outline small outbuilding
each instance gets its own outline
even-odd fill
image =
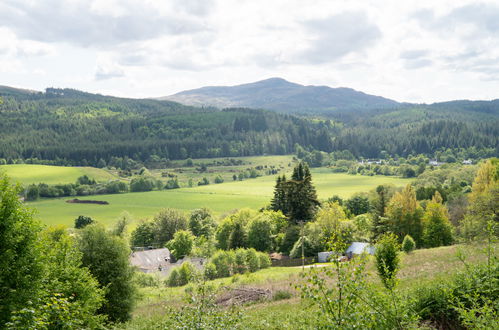
[[[346,256],[350,259],[356,255],[360,255],[364,253],[367,253],[371,255],[374,255],[375,249],[375,247],[368,243],[364,242],[353,242],[348,248],[345,253]]]
[[[169,266],[172,257],[169,249],[165,248],[159,249],[153,249],[141,251],[136,251],[131,254],[130,259],[130,263],[135,266],[141,271],[145,273],[149,273],[159,271],[161,271]]]

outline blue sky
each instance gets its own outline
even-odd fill
[[[351,88],[401,101],[430,102],[458,99],[499,99],[499,4],[495,1],[300,1],[292,0],[282,1],[164,0],[160,1],[146,0],[39,0],[35,1],[1,0],[0,5],[0,85],[42,90],[46,87],[67,87],[117,96],[136,97],[165,96],[182,90],[211,85],[233,85],[274,77],[280,77],[301,84]]]

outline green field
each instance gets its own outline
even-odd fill
[[[13,180],[25,185],[36,183],[59,184],[75,183],[78,177],[85,175],[93,178],[97,181],[107,181],[113,179],[117,179],[117,177],[106,171],[101,169],[90,167],[68,167],[43,165],[21,164],[15,164],[13,165],[0,165],[0,173],[4,172]]]
[[[70,198],[45,199],[28,204],[37,210],[37,215],[45,224],[65,224],[71,227],[75,218],[80,215],[87,215],[106,225],[113,223],[122,211],[128,211],[135,220],[152,216],[162,208],[167,207],[182,209],[186,211],[202,207],[209,207],[215,214],[220,215],[231,210],[246,207],[256,209],[264,206],[270,202],[275,182],[275,176],[267,176],[243,181],[228,182],[221,184],[162,191],[81,197],[79,199],[105,200],[110,205],[78,204],[65,203]],[[336,194],[342,197],[348,197],[357,192],[367,191],[381,184],[392,184],[400,187],[411,181],[393,177],[378,176],[374,177],[333,173],[325,168],[312,169],[313,182],[316,187],[320,199],[325,199]]]

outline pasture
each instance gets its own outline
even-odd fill
[[[118,178],[116,176],[102,169],[91,167],[75,167],[53,166],[45,165],[23,164],[13,164],[11,165],[0,165],[0,173],[4,172],[14,181],[27,185],[36,183],[57,184],[62,184],[75,183],[78,177],[86,175],[100,182]]]
[[[82,204],[71,204],[65,202],[70,198],[44,199],[28,204],[37,210],[37,217],[47,224],[64,224],[72,227],[74,219],[80,215],[86,215],[106,225],[112,224],[124,210],[129,212],[135,220],[151,217],[162,208],[169,207],[189,211],[196,208],[206,207],[210,209],[218,216],[235,209],[246,208],[258,209],[270,203],[273,192],[276,176],[265,176],[252,179],[179,189],[136,193],[79,197],[81,199],[101,200],[109,202],[109,205]],[[334,195],[338,195],[344,198],[350,197],[355,192],[369,191],[380,184],[392,184],[396,186],[402,186],[408,184],[409,180],[395,177],[350,175],[339,173],[333,173],[326,168],[312,169],[312,178],[320,199],[326,199]]]

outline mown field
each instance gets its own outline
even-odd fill
[[[36,216],[48,225],[61,224],[72,226],[75,218],[81,215],[89,216],[106,225],[112,224],[124,210],[130,213],[135,221],[132,225],[141,218],[151,217],[162,208],[169,207],[189,211],[196,208],[207,207],[218,216],[235,209],[246,208],[258,209],[270,203],[277,175],[268,175],[255,178],[233,181],[232,176],[250,168],[278,169],[280,174],[286,173],[289,177],[295,161],[291,155],[280,156],[239,157],[230,159],[242,163],[230,166],[214,164],[228,160],[226,158],[204,159],[193,159],[193,166],[185,166],[186,161],[173,161],[167,169],[150,171],[156,178],[165,180],[169,179],[162,176],[163,172],[174,173],[181,184],[181,189],[134,193],[77,197],[83,199],[108,201],[109,205],[84,204],[74,204],[66,203],[69,197],[50,199],[42,199],[28,204],[36,210]],[[119,179],[117,171],[86,167],[69,167],[22,164],[0,166],[0,172],[4,172],[14,180],[24,185],[36,183],[59,184],[74,183],[79,176],[86,175],[100,182]],[[350,175],[341,173],[333,173],[327,168],[312,168],[313,181],[320,199],[326,199],[334,195],[346,198],[357,192],[367,191],[381,184],[406,185],[410,180],[395,177]],[[196,183],[204,176],[208,177],[212,184],[198,187]],[[226,182],[214,185],[213,178],[218,175],[222,176]],[[198,169],[201,164],[207,164],[207,170],[200,173]],[[195,186],[190,188],[185,185],[189,179],[193,179]]]
[[[70,204],[65,202],[70,198],[45,199],[28,204],[37,210],[37,215],[45,224],[65,224],[71,227],[75,218],[80,215],[89,216],[106,225],[112,224],[123,211],[128,211],[135,220],[153,216],[160,208],[171,207],[188,211],[196,208],[205,207],[211,209],[217,216],[238,208],[251,208],[255,209],[263,207],[269,203],[272,196],[276,176],[267,176],[252,179],[200,186],[170,190],[112,195],[103,195],[80,197],[80,199],[103,200],[109,202],[109,205],[80,204]],[[374,177],[333,173],[325,168],[312,169],[313,181],[316,187],[320,199],[326,199],[334,195],[348,197],[357,192],[367,191],[381,184],[392,184],[400,187],[411,181],[393,177],[378,176]]]
[[[62,184],[75,183],[78,177],[86,175],[100,182],[117,179],[117,177],[105,170],[91,167],[74,167],[52,166],[44,165],[22,164],[14,164],[12,165],[0,165],[0,173],[4,172],[13,180],[25,185],[37,183],[56,184]]]
[[[273,292],[280,291],[286,291],[290,293],[290,299],[274,301],[266,301],[254,304],[243,306],[242,328],[255,329],[286,329],[309,328],[314,315],[319,312],[315,306],[301,300],[295,286],[305,281],[300,275],[302,271],[301,267],[273,267],[252,273],[209,281],[209,285],[216,287],[251,287],[268,289]],[[455,245],[453,246],[417,250],[408,255],[402,253],[401,269],[398,275],[399,281],[398,289],[406,292],[435,281],[442,282],[448,281],[456,272],[465,268],[464,264],[457,258],[457,253],[460,249],[467,257],[467,261],[473,264],[486,259],[482,245]],[[134,320],[125,325],[125,329],[144,329],[166,317],[168,308],[175,308],[185,303],[184,297],[189,286],[177,288],[161,287],[150,287],[141,289],[141,298],[134,312]],[[375,270],[373,257],[370,258],[366,271],[369,273],[368,280],[381,285]],[[305,269],[305,273],[309,272],[309,269]]]

